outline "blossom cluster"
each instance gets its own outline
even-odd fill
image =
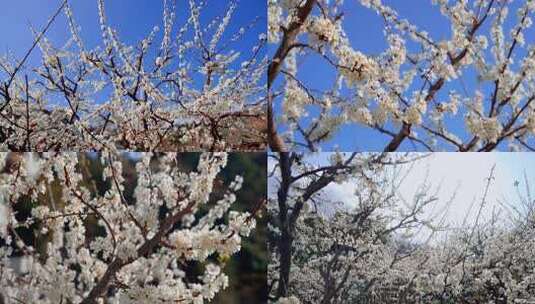
[[[282,97],[280,101],[283,105],[275,116],[282,125],[280,136],[289,147],[297,149],[318,150],[341,129],[353,124],[384,135],[386,151],[397,151],[404,141],[411,141],[416,150],[478,151],[507,150],[532,150],[535,90],[533,85],[535,48],[531,41],[525,38],[531,29],[535,6],[532,0],[499,2],[490,0],[472,1],[444,1],[432,0],[426,9],[438,13],[432,18],[444,18],[449,35],[437,37],[406,19],[384,1],[349,1],[307,0],[299,1],[269,0],[269,41],[277,50],[272,60],[270,75],[272,94]],[[364,26],[346,22],[343,18],[351,11],[351,16],[369,9],[377,14],[377,25],[383,28],[385,46],[382,51],[371,53],[362,46],[363,41],[352,38],[346,32],[348,26]],[[322,77],[321,83],[315,83],[299,71],[312,68],[330,76]],[[297,84],[307,93],[306,104],[303,98],[293,98]],[[452,95],[465,97],[449,100]],[[516,14],[508,13],[515,8]]]
[[[5,303],[204,303],[228,286],[228,276],[224,273],[225,259],[241,250],[242,237],[247,237],[255,226],[255,217],[249,213],[230,210],[243,181],[239,175],[227,188],[221,183],[218,176],[227,163],[227,155],[223,153],[201,153],[196,169],[189,172],[180,167],[177,153],[155,154],[148,153],[136,154],[135,181],[134,189],[128,184],[123,167],[124,155],[108,152],[97,155],[47,152],[42,154],[28,153],[0,153],[0,201],[7,215],[0,230],[0,296]],[[90,173],[86,163],[88,157],[96,158],[103,168],[101,181]],[[34,241],[21,237],[21,231],[30,229],[35,232]],[[30,202],[30,214],[21,217],[21,205]],[[105,183],[106,189],[97,189],[94,183]],[[16,266],[16,259],[24,261],[25,267]],[[199,270],[197,275],[192,270],[194,264]]]
[[[390,165],[413,162],[410,158],[386,159],[393,156],[368,154],[352,157],[345,153],[331,153],[327,163],[301,159],[292,166],[290,175],[297,183],[286,184],[284,171],[280,170],[271,184],[269,210],[271,214],[271,260],[268,270],[268,282],[272,283],[271,296],[272,303],[286,304],[313,303],[529,303],[535,300],[535,261],[533,257],[535,241],[535,214],[528,180],[526,194],[519,194],[518,202],[510,203],[514,210],[499,207],[486,211],[488,189],[494,184],[493,168],[476,213],[468,215],[462,222],[446,223],[445,215],[456,195],[444,206],[440,205],[437,192],[424,180],[411,197],[399,190],[406,172]],[[328,186],[334,187],[335,182],[354,189],[354,194],[342,198],[329,196]],[[341,206],[336,204],[337,199],[343,199]],[[480,216],[484,212],[490,216]]]
[[[114,148],[139,151],[192,151],[261,150],[265,145],[266,123],[262,83],[267,63],[264,54],[265,37],[261,34],[250,49],[240,48],[239,41],[246,36],[256,23],[233,32],[228,28],[238,4],[232,0],[222,18],[208,21],[202,13],[207,4],[193,0],[187,1],[187,6],[177,5],[176,1],[164,1],[163,28],[155,27],[140,43],[129,45],[123,42],[118,31],[110,25],[103,0],[97,0],[101,38],[101,43],[92,49],[87,46],[69,4],[66,0],[58,12],[64,12],[72,36],[64,46],[56,47],[46,36],[46,30],[37,35],[36,44],[42,59],[40,65],[31,69],[31,75],[25,64],[7,56],[0,58],[4,79],[0,94],[0,149],[4,151],[101,150]],[[177,20],[177,10],[186,10],[189,14],[181,26]]]

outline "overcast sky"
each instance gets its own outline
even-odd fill
[[[495,164],[494,177],[488,193],[485,207],[482,216],[488,218],[494,208],[501,208],[504,202],[513,206],[518,206],[517,188],[524,194],[525,190],[524,173],[528,175],[528,180],[534,180],[535,174],[531,168],[535,168],[535,154],[529,153],[434,153],[423,159],[416,162],[410,171],[408,164],[403,168],[407,175],[399,189],[399,195],[410,201],[419,187],[426,178],[433,190],[437,190],[438,201],[432,208],[427,210],[427,215],[435,214],[443,209],[454,193],[455,197],[450,206],[445,221],[453,225],[461,224],[464,218],[468,214],[468,219],[474,221],[478,205],[481,201],[491,169]],[[356,202],[353,197],[354,185],[349,182],[342,184],[331,184],[325,190],[323,195],[331,201],[340,201],[350,206]],[[320,153],[308,160],[317,163],[326,163],[329,153]],[[271,196],[275,189],[272,179],[271,184]],[[470,209],[471,204],[475,199],[476,204]],[[519,188],[515,186],[515,181],[519,181]],[[270,169],[274,163],[270,161]]]

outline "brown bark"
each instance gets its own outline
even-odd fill
[[[98,282],[80,304],[96,304],[98,298],[102,296],[107,291],[111,281],[120,270],[123,267],[135,261],[138,257],[150,255],[162,239],[181,218],[186,214],[190,212],[193,207],[193,203],[190,203],[185,209],[177,213],[166,218],[161,225],[160,228],[153,238],[146,241],[137,251],[137,257],[128,259],[124,261],[118,258],[115,258],[108,267],[105,273],[98,281]]]
[[[291,49],[300,31],[302,26],[310,14],[317,0],[307,0],[305,4],[298,8],[296,20],[289,24],[288,27],[283,29],[283,38],[277,50],[268,67],[268,81],[267,88],[270,95],[268,102],[268,140],[271,150],[277,152],[284,152],[286,149],[283,141],[277,133],[273,113],[273,109],[270,91],[274,81],[278,75],[286,57]]]

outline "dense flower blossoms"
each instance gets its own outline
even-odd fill
[[[280,136],[288,147],[317,151],[342,128],[355,124],[385,136],[384,151],[396,151],[406,141],[411,141],[413,149],[422,150],[472,151],[511,150],[533,150],[534,111],[535,89],[533,82],[535,75],[535,48],[527,37],[531,30],[535,7],[534,0],[501,2],[492,0],[464,1],[432,0],[430,7],[442,15],[436,26],[447,25],[448,36],[438,38],[400,16],[386,1],[376,0],[343,1],[311,0],[293,1],[269,0],[268,40],[277,51],[273,57],[269,71],[271,93],[281,105],[273,119],[282,125]],[[365,40],[353,41],[346,32],[345,16],[351,13],[352,18],[365,10],[371,10],[377,14],[377,25],[383,28],[385,47],[381,52],[372,54],[360,49]],[[322,83],[314,83],[300,71],[312,68],[330,76],[322,77]],[[296,86],[302,93],[296,97]]]
[[[132,194],[127,194],[121,155],[106,152],[98,156],[104,168],[102,178],[108,186],[104,194],[92,188],[97,181],[89,179],[83,158],[75,153],[12,154],[0,153],[0,198],[8,216],[0,230],[0,241],[4,244],[0,249],[0,294],[7,303],[203,303],[228,286],[228,276],[223,272],[224,260],[215,257],[229,257],[240,250],[242,237],[247,237],[256,224],[252,214],[229,210],[236,198],[235,194],[241,187],[243,180],[239,175],[225,190],[218,181],[219,172],[226,166],[227,155],[223,153],[201,154],[196,170],[187,173],[177,165],[177,153],[159,155],[141,154],[135,166],[136,184]],[[20,237],[18,230],[35,226],[36,239],[45,244],[38,247]],[[22,199],[31,201],[31,215],[24,219],[14,212]],[[16,267],[13,263],[14,256],[24,260],[26,267]],[[202,269],[196,277],[192,277],[192,262]],[[60,185],[60,191],[51,191],[52,184]]]
[[[273,285],[271,297],[272,303],[284,304],[315,303],[527,303],[535,301],[535,215],[528,183],[525,197],[519,194],[519,202],[504,202],[503,207],[494,207],[487,217],[481,216],[483,208],[491,208],[486,204],[488,189],[493,186],[494,177],[492,168],[482,200],[474,205],[476,212],[457,223],[445,223],[443,211],[451,207],[437,205],[439,198],[426,181],[417,188],[411,200],[397,191],[404,173],[395,170],[388,173],[384,166],[377,166],[373,174],[343,175],[340,181],[354,186],[354,197],[347,197],[344,206],[336,206],[330,196],[319,194],[307,200],[299,215],[281,213],[287,209],[297,209],[300,191],[307,192],[315,182],[312,178],[309,182],[302,181],[293,189],[289,189],[288,208],[281,204],[283,182],[269,193],[273,203],[270,207],[274,219],[271,228],[274,239],[267,280]],[[293,228],[289,250],[282,251],[285,226],[284,217],[295,218],[288,225]],[[308,172],[321,172],[321,165],[307,167],[304,163],[293,175],[298,177]],[[331,165],[344,163],[346,157],[341,153],[333,153],[329,159]],[[285,265],[289,273],[283,296],[277,287],[284,281]],[[316,181],[326,177],[320,174]]]
[[[390,182],[382,162],[394,164],[398,162],[410,161],[409,158],[392,156],[367,154],[359,155],[340,153],[331,153],[328,158],[328,163],[315,165],[305,162],[295,165],[292,174],[300,179],[289,190],[286,202],[280,195],[284,182],[271,191],[270,198],[273,202],[269,207],[274,222],[270,227],[273,233],[272,254],[268,272],[268,280],[272,285],[272,299],[279,303],[350,303],[362,301],[367,297],[353,280],[362,281],[365,275],[386,276],[385,268],[390,261],[377,258],[391,252],[390,246],[385,240],[395,233],[403,232],[423,224],[419,219],[425,206],[434,201],[433,197],[423,194],[412,204],[406,202],[406,208],[396,195],[394,183]],[[338,203],[326,194],[322,194],[329,184],[351,185],[355,192],[356,205],[353,209]],[[280,247],[284,245],[286,225],[290,226],[290,242],[291,250],[281,252]],[[289,267],[288,285],[284,295],[280,295],[280,282],[286,280],[283,276],[285,267]],[[285,214],[289,210],[301,210],[298,214],[294,212]],[[281,218],[290,218],[289,223],[285,223]],[[282,263],[288,258],[292,262],[287,264]]]
[[[280,298],[276,303],[316,303],[329,298],[333,303],[354,303],[360,301],[415,303],[431,303],[435,301],[442,301],[485,303],[528,303],[534,300],[535,282],[533,247],[535,240],[534,230],[523,225],[532,223],[532,219],[509,231],[495,227],[493,231],[476,231],[477,237],[470,238],[467,232],[451,236],[447,243],[421,244],[405,242],[395,234],[380,236],[386,229],[377,223],[358,227],[353,225],[359,218],[358,212],[344,212],[328,219],[317,215],[305,216],[299,227],[298,240],[295,245],[294,264],[291,270],[291,289],[289,298]]]
[[[40,66],[30,69],[8,56],[0,58],[3,76],[0,92],[0,150],[37,151],[64,150],[84,151],[116,148],[139,151],[194,151],[261,150],[265,145],[266,128],[263,85],[266,63],[264,56],[265,35],[261,34],[250,49],[233,50],[249,32],[255,31],[254,21],[233,33],[228,29],[238,4],[232,0],[222,17],[207,23],[202,13],[207,3],[192,0],[183,5],[172,0],[164,1],[163,28],[155,27],[140,43],[128,45],[121,41],[119,32],[109,25],[104,0],[97,0],[101,38],[101,44],[92,49],[87,48],[69,5],[66,1],[51,21],[64,11],[72,37],[59,49],[47,39],[44,31],[37,35],[36,46],[42,58]],[[177,20],[177,10],[186,10],[189,14],[181,25]]]

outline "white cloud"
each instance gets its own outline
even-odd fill
[[[482,217],[487,218],[492,214],[493,210],[497,210],[502,207],[500,203],[506,201],[514,204],[516,197],[514,183],[522,178],[522,173],[523,164],[535,164],[535,155],[527,153],[522,154],[506,153],[434,153],[428,157],[418,161],[411,166],[405,164],[402,168],[407,175],[399,187],[399,194],[409,202],[423,183],[427,180],[431,187],[431,191],[440,199],[430,208],[426,212],[426,216],[430,217],[446,210],[446,205],[449,204],[445,220],[451,224],[461,224],[466,216],[469,223],[475,220],[478,207],[484,194],[486,184],[492,167],[495,166],[493,179],[487,197]],[[342,201],[351,206],[354,202],[353,194],[355,190],[353,184],[349,183],[329,185],[325,190],[324,195],[334,201]],[[455,193],[455,198],[450,205],[450,200]]]

